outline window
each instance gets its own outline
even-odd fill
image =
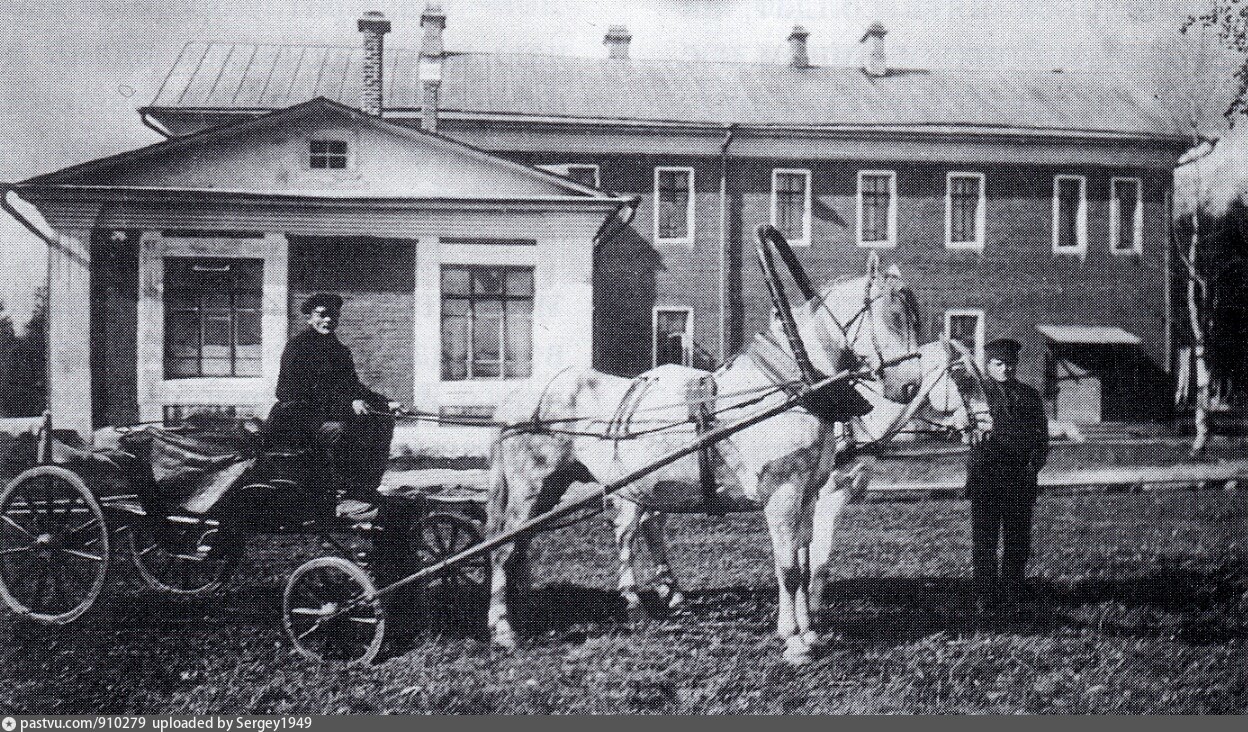
[[[967,309],[956,309],[945,312],[945,334],[949,339],[958,341],[965,345],[975,357],[978,364],[982,367],[984,363],[985,315],[983,310]]]
[[[1081,176],[1057,175],[1054,181],[1053,204],[1053,252],[1058,253],[1076,253],[1081,255],[1086,253],[1087,245],[1086,178]]]
[[[1112,178],[1111,183],[1111,251],[1115,253],[1138,254],[1142,252],[1142,226],[1143,216],[1141,190],[1141,180],[1137,178]]]
[[[525,378],[532,374],[532,326],[534,287],[533,268],[478,266],[444,266],[441,271],[442,323],[442,379],[447,380]]]
[[[872,246],[891,247],[896,245],[896,176],[894,171],[859,171],[857,204],[858,242],[860,246]]]
[[[166,257],[164,261],[165,378],[260,376],[262,356],[261,340],[263,285],[263,260]]]
[[[658,167],[655,171],[654,197],[655,203],[655,243],[692,244],[694,235],[694,171],[690,168],[680,168]]]
[[[811,174],[809,170],[775,169],[772,174],[771,222],[792,245],[810,245],[811,190]]]
[[[347,165],[347,142],[340,140],[310,140],[310,167],[314,169],[345,169]]]
[[[947,176],[946,211],[946,248],[983,249],[985,241],[985,217],[986,211],[985,176],[981,173],[950,172]]]
[[[692,314],[689,308],[656,307],[653,312],[653,362],[655,366],[670,364],[690,366],[692,355],[692,331],[691,326]]]

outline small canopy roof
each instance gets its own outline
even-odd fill
[[[1139,337],[1119,327],[1113,326],[1065,325],[1042,325],[1036,325],[1037,330],[1048,339],[1057,343],[1070,344],[1101,345],[1139,345],[1142,341]]]

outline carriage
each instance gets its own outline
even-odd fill
[[[317,455],[268,451],[253,436],[251,445],[210,446],[165,429],[146,428],[133,433],[114,451],[77,451],[67,465],[51,465],[56,446],[49,423],[44,426],[39,465],[19,475],[0,494],[0,596],[17,613],[45,623],[69,623],[89,609],[104,585],[112,543],[122,533],[140,575],[155,589],[180,594],[210,593],[226,580],[238,562],[248,534],[301,532],[321,535],[338,552],[305,562],[288,577],[283,598],[285,628],[297,651],[314,659],[367,664],[381,652],[394,603],[411,596],[405,590],[486,584],[491,553],[524,543],[532,534],[597,513],[607,506],[605,499],[692,455],[700,466],[709,463],[708,449],[754,426],[800,407],[830,422],[858,379],[869,379],[915,358],[912,301],[903,302],[906,352],[890,357],[883,352],[872,320],[879,296],[871,294],[878,262],[874,257],[854,315],[842,321],[831,318],[839,333],[824,330],[823,340],[869,337],[875,362],[833,360],[834,372],[827,376],[813,365],[776,270],[772,249],[779,253],[807,302],[816,301],[814,291],[787,243],[772,226],[759,228],[759,258],[774,307],[776,329],[766,347],[787,360],[788,374],[762,388],[768,402],[727,423],[713,423],[702,408],[662,429],[689,423],[696,432],[683,443],[663,442],[664,449],[584,494],[570,494],[541,513],[493,525],[486,539],[480,526],[484,508],[474,499],[439,500],[435,495],[395,496],[384,501],[376,522],[351,522],[334,515],[335,498],[319,489]],[[552,435],[561,431],[535,412],[531,419],[501,427],[506,434]],[[182,460],[199,467],[183,480],[159,480],[154,467]],[[628,436],[588,433],[581,436],[618,442]],[[704,473],[702,495],[709,510],[713,497]],[[341,535],[364,541],[363,551],[346,545]],[[761,403],[762,397],[741,402],[736,408]]]
[[[38,438],[38,464],[18,474],[0,493],[0,598],[15,614],[39,623],[61,625],[73,622],[91,608],[104,588],[115,553],[126,553],[149,588],[172,595],[192,596],[212,593],[228,580],[242,558],[248,537],[265,534],[313,534],[337,553],[320,561],[322,565],[341,566],[381,581],[443,558],[480,541],[483,506],[469,494],[449,495],[429,490],[384,496],[375,518],[363,522],[337,512],[341,490],[323,488],[324,457],[315,450],[286,451],[269,448],[258,431],[240,429],[166,428],[149,425],[123,431],[116,448],[92,450],[74,440],[73,434],[54,430],[47,415]],[[440,579],[445,583],[464,585],[484,583],[484,567],[465,564]]]

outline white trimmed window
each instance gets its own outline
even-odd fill
[[[334,139],[311,139],[309,143],[309,168],[314,169],[345,169],[348,165],[348,146],[346,140]]]
[[[858,174],[857,201],[857,238],[859,246],[874,247],[896,247],[897,211],[896,173],[892,171],[872,170],[860,170]]]
[[[952,249],[968,249],[983,250],[985,242],[986,201],[985,178],[984,173],[966,172],[948,172],[947,180],[945,215],[946,247]]]
[[[652,362],[654,366],[669,364],[690,366],[692,362],[692,310],[686,307],[654,307],[653,312],[653,329]]]
[[[791,245],[810,245],[811,213],[811,171],[803,169],[773,169],[772,174],[771,213],[771,222]]]
[[[551,165],[537,165],[538,168],[564,176],[584,185],[599,187],[601,182],[599,164],[553,164]]]
[[[952,340],[959,341],[973,353],[978,364],[982,368],[984,364],[985,328],[985,312],[980,309],[952,309],[945,312],[945,336]]]
[[[662,244],[692,244],[694,240],[694,208],[695,202],[694,169],[685,167],[656,167],[654,182],[654,203],[655,207],[654,230],[654,242]]]
[[[211,377],[257,377],[262,375],[263,259],[165,257],[164,262],[164,379]]]
[[[1087,251],[1087,207],[1086,194],[1087,182],[1085,176],[1065,175],[1058,175],[1054,177],[1052,215],[1052,245],[1054,253],[1069,253],[1085,255]]]
[[[1142,184],[1140,178],[1128,178],[1116,177],[1111,179],[1111,252],[1118,254],[1142,254],[1142,231],[1143,219],[1142,196]]]
[[[532,267],[462,266],[444,265],[441,270],[442,326],[442,380],[527,378],[532,375],[534,275]]]

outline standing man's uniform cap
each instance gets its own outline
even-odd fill
[[[1011,338],[998,338],[986,344],[984,351],[986,360],[997,359],[1007,363],[1017,363],[1019,359],[1019,354],[1022,349],[1022,344],[1016,340]]]
[[[301,312],[305,315],[309,315],[319,307],[324,307],[335,312],[342,311],[343,300],[339,295],[330,293],[317,293],[307,298],[303,303],[301,307]]]

